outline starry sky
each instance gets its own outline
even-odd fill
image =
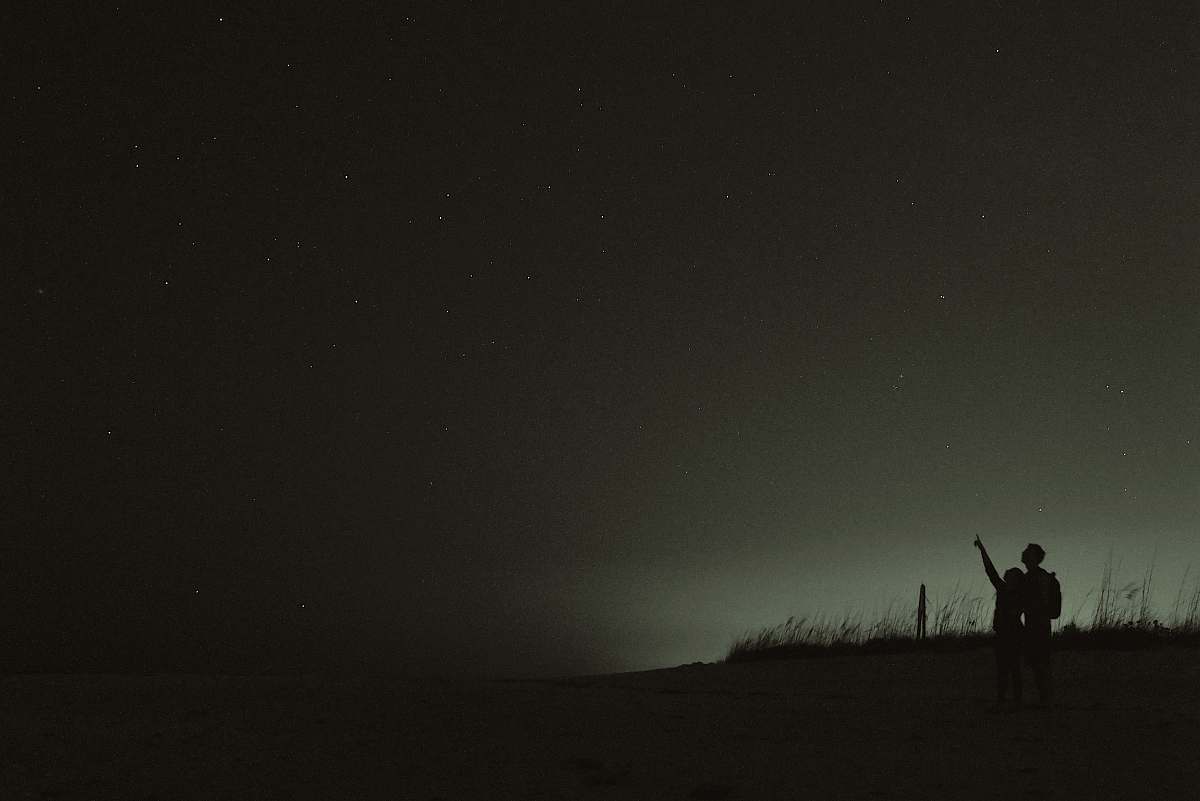
[[[501,675],[634,669],[713,659],[742,631],[795,615],[878,610],[964,587],[986,595],[972,536],[981,535],[1002,570],[1035,540],[1063,581],[1066,615],[1084,609],[1108,553],[1132,579],[1153,565],[1165,606],[1200,553],[1200,226],[1200,20],[1193,4],[925,3],[744,4],[366,4],[301,12],[287,4],[3,11],[19,42],[3,97],[8,116],[6,321],[8,493],[0,549],[0,617],[8,670],[266,670],[323,667]]]

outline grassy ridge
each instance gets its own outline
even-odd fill
[[[848,614],[840,619],[824,617],[790,617],[785,622],[746,633],[731,643],[724,660],[729,662],[862,652],[971,648],[986,644],[991,638],[992,599],[973,596],[956,586],[945,599],[933,601],[927,608],[927,640],[915,639],[916,606],[890,607],[878,620],[866,621],[861,613]],[[1105,565],[1098,588],[1088,592],[1080,604],[1080,610],[1094,596],[1091,619],[1079,622],[1079,610],[1053,633],[1057,648],[1139,648],[1168,643],[1200,644],[1200,578],[1194,577],[1189,587],[1190,567],[1184,576],[1169,615],[1162,622],[1152,608],[1153,567],[1146,571],[1141,581],[1116,586],[1111,554]]]

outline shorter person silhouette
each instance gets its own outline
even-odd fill
[[[974,544],[980,551],[986,573],[996,591],[996,603],[993,617],[994,647],[997,671],[995,711],[1015,711],[1020,708],[1022,700],[1021,658],[1025,636],[1021,618],[1025,596],[1024,584],[1025,574],[1018,568],[1010,568],[1000,577],[980,539],[976,537]],[[1011,685],[1012,703],[1008,703],[1008,692]]]

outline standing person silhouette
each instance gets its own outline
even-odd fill
[[[1021,554],[1021,561],[1026,567],[1024,583],[1024,653],[1034,674],[1041,706],[1049,706],[1052,701],[1052,685],[1050,665],[1051,619],[1059,614],[1052,607],[1052,598],[1058,585],[1054,577],[1040,566],[1045,556],[1045,550],[1039,545],[1030,542]]]
[[[1022,700],[1021,654],[1025,639],[1021,616],[1026,595],[1024,587],[1025,575],[1019,568],[1010,568],[1000,577],[978,535],[973,543],[980,551],[986,573],[996,591],[996,603],[993,617],[994,647],[997,671],[995,711],[1015,711],[1020,708]],[[1013,696],[1011,705],[1006,701],[1010,684]]]

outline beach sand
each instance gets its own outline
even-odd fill
[[[1200,798],[1200,650],[1166,647],[1140,652],[1067,652],[1054,654],[1059,704],[1052,710],[1026,709],[1014,714],[988,714],[994,678],[991,651],[848,656],[739,664],[700,664],[646,672],[538,680],[415,680],[376,676],[336,677],[21,675],[0,677],[0,799],[190,799],[794,799],[1195,799]]]

